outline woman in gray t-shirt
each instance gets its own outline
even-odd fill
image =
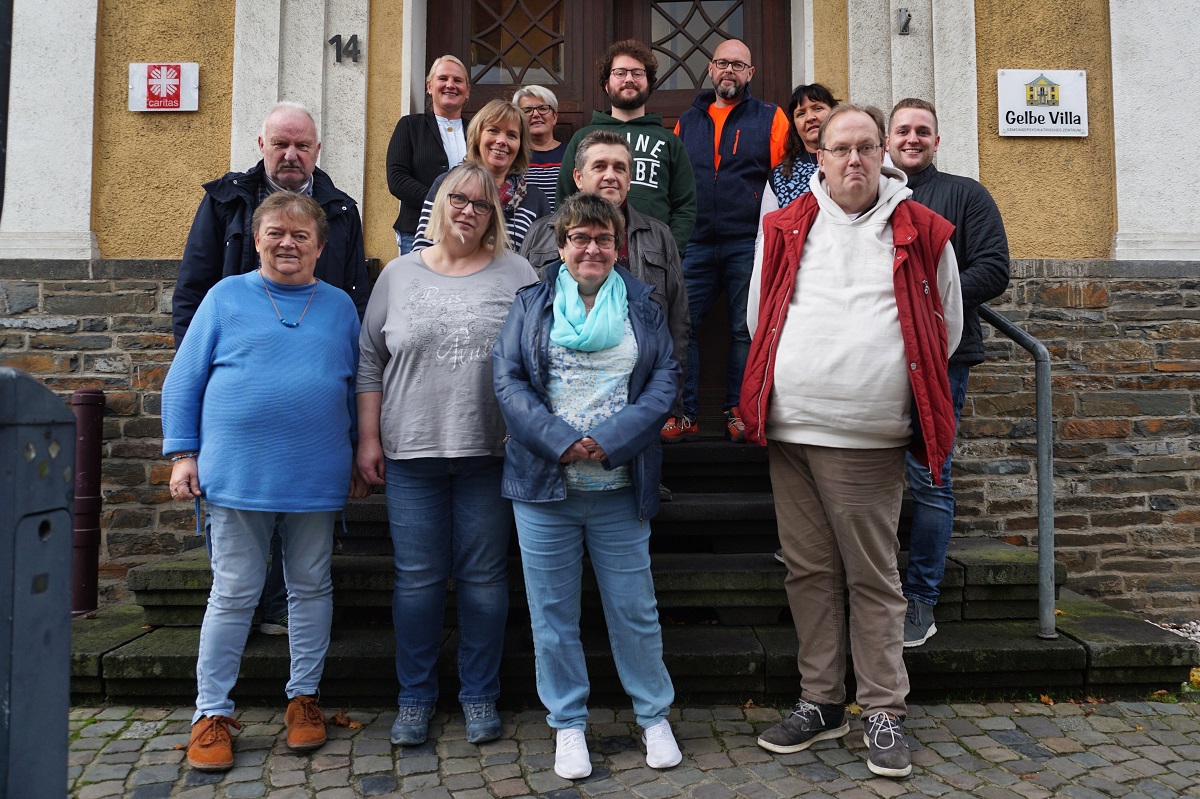
[[[393,602],[399,711],[390,733],[393,744],[416,745],[426,741],[429,719],[438,699],[437,659],[441,641],[447,579],[455,578],[459,631],[460,699],[466,720],[467,740],[475,743],[499,738],[502,726],[495,709],[507,611],[506,556],[512,521],[511,504],[500,496],[504,426],[492,389],[491,350],[518,289],[538,280],[529,262],[510,251],[495,184],[482,166],[466,162],[450,172],[437,193],[427,230],[436,245],[389,262],[374,287],[363,322],[357,383],[359,424],[358,469],[369,483],[384,485],[396,568]]]

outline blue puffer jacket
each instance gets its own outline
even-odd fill
[[[672,355],[672,341],[664,317],[649,288],[620,266],[614,267],[627,286],[629,314],[638,349],[637,363],[630,378],[628,405],[590,431],[579,431],[554,414],[548,395],[550,334],[556,280],[561,264],[547,266],[543,282],[519,290],[493,351],[494,387],[509,434],[503,474],[502,493],[506,498],[529,502],[551,502],[566,499],[566,486],[559,458],[573,443],[590,434],[609,456],[603,465],[608,469],[628,464],[641,519],[656,516],[660,505],[661,451],[658,435],[680,390],[680,370]]]

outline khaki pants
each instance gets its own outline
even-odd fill
[[[849,641],[853,650],[858,702],[865,715],[883,710],[904,718],[909,682],[903,659],[903,625],[907,607],[897,570],[897,529],[904,479],[904,448],[857,450],[804,445],[768,440],[770,469],[781,545],[789,573],[785,583],[799,643],[798,664],[802,699],[823,704],[844,704],[847,634],[844,592],[849,587]]]

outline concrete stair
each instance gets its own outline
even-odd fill
[[[777,541],[764,449],[703,440],[665,447],[664,481],[675,494],[654,523],[652,559],[667,664],[681,702],[794,701],[798,688],[795,638],[783,584],[787,571],[772,557]],[[1177,688],[1200,658],[1190,641],[1065,590],[1058,598],[1058,640],[1037,638],[1037,553],[990,539],[954,539],[936,613],[938,632],[924,647],[905,651],[914,697],[1013,696],[1034,693],[1132,695]],[[119,606],[74,621],[73,691],[77,696],[126,702],[191,701],[199,627],[211,579],[204,548],[200,546],[179,556],[130,571],[129,583],[137,602]],[[391,704],[397,692],[390,610],[393,569],[381,495],[350,506],[334,560],[335,624],[321,693],[327,702]],[[510,564],[510,612],[502,677],[503,703],[511,707],[536,706],[532,647],[521,572],[514,539]],[[236,693],[241,701],[280,702],[289,662],[286,637],[250,636]],[[625,702],[609,652],[598,595],[585,568],[583,637],[596,701]],[[442,698],[451,703],[456,694],[454,588],[450,588],[442,662]],[[1059,565],[1055,581],[1061,585],[1067,572]]]

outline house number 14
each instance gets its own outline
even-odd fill
[[[328,44],[333,45],[335,50],[335,61],[339,63],[343,62],[344,57],[356,63],[359,61],[360,52],[358,38],[357,34],[351,35],[344,43],[342,37],[339,33],[328,40]]]

